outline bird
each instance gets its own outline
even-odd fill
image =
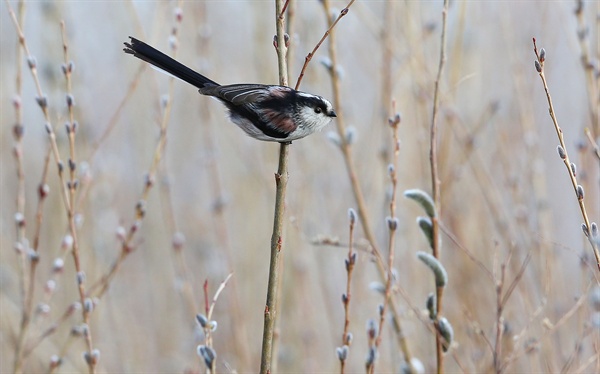
[[[221,101],[228,110],[230,120],[239,127],[248,135],[257,140],[284,143],[288,143],[305,137],[324,128],[336,115],[331,102],[320,96],[295,90],[287,86],[259,84],[239,84],[221,85],[177,61],[149,45],[135,38],[130,36],[130,42],[124,42],[124,52],[153,65],[155,67],[196,87],[200,94],[214,97]]]

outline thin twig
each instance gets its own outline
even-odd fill
[[[578,185],[573,164],[569,158],[567,148],[564,139],[564,135],[556,117],[551,97],[544,72],[545,54],[545,50],[538,51],[535,37],[533,41],[534,52],[536,56],[536,62],[535,67],[542,81],[547,100],[549,107],[549,113],[555,128],[560,144],[558,148],[559,155],[563,161],[567,170],[579,204],[580,209],[584,222],[583,230],[592,248],[598,269],[600,272],[600,251],[597,243],[592,237],[590,225],[590,221],[588,217],[584,202],[583,186]]]
[[[387,121],[392,131],[392,147],[393,151],[392,156],[392,160],[388,168],[388,173],[390,178],[392,190],[389,206],[390,216],[386,219],[387,223],[389,236],[388,249],[387,277],[385,285],[384,300],[383,304],[380,310],[379,328],[375,344],[376,349],[379,349],[381,342],[383,330],[386,318],[386,314],[392,294],[392,284],[394,276],[393,271],[393,267],[395,248],[395,236],[398,225],[398,220],[396,216],[397,174],[396,170],[398,166],[398,161],[400,150],[400,143],[398,135],[398,129],[400,122],[400,115],[396,114]],[[371,373],[374,372],[375,363],[369,367]],[[393,104],[393,112],[395,112],[395,101]],[[407,366],[411,363],[407,361]]]
[[[574,12],[577,19],[578,28],[577,33],[581,54],[581,62],[585,75],[589,110],[593,135],[596,137],[600,137],[600,122],[598,116],[599,107],[598,96],[598,85],[597,68],[592,61],[589,45],[589,33],[587,25],[585,24],[584,9],[584,4],[583,0],[577,0],[576,8]]]
[[[594,153],[599,162],[600,162],[600,147],[593,138],[593,136],[589,128],[584,128],[584,132],[588,140],[594,151]]]
[[[314,55],[321,45],[327,38],[332,32],[337,23],[347,14],[348,14],[350,6],[355,2],[355,0],[351,0],[345,8],[343,8],[338,16],[333,22],[329,22],[329,27],[320,40],[315,46],[311,52],[305,57],[305,61],[302,68],[296,84],[295,89],[298,89],[303,78],[307,67],[309,63],[312,59]],[[327,13],[328,20],[330,16],[329,13]]]
[[[69,121],[66,125],[66,128],[69,141],[69,153],[68,166],[70,179],[67,184],[69,194],[68,199],[68,222],[69,230],[72,240],[72,245],[71,252],[77,274],[77,279],[79,296],[82,307],[83,323],[88,326],[87,330],[83,335],[86,341],[88,350],[85,356],[90,374],[95,372],[98,359],[97,354],[94,354],[91,331],[89,327],[90,315],[92,309],[87,307],[92,301],[86,302],[85,274],[81,267],[78,234],[75,219],[75,195],[79,183],[76,178],[75,143],[75,134],[77,130],[77,125],[74,120],[74,113],[73,109],[74,101],[72,93],[72,88],[71,75],[73,68],[73,63],[69,60],[68,47],[66,36],[64,20],[61,24],[61,30],[63,46],[64,62],[62,67],[65,78],[67,95],[67,105],[69,113]]]
[[[109,136],[113,130],[116,126],[120,117],[122,111],[126,106],[134,91],[136,90],[141,77],[141,73],[145,70],[147,64],[140,64],[140,65],[129,85],[127,91],[119,103],[116,110],[110,118],[101,135],[98,139],[93,142],[91,146],[91,150],[88,156],[88,160],[93,160],[98,150]]]
[[[339,349],[338,356],[341,365],[339,373],[344,374],[348,351],[352,341],[351,335],[349,334],[350,316],[350,303],[352,295],[351,292],[351,283],[353,271],[356,261],[357,256],[354,250],[354,231],[356,220],[356,214],[353,209],[349,209],[349,234],[348,255],[345,261],[345,266],[347,274],[346,285],[346,292],[343,294],[342,299],[344,310],[344,325],[342,337],[342,345]]]
[[[18,373],[22,372],[23,358],[23,349],[26,339],[31,317],[34,288],[35,271],[37,267],[38,261],[29,261],[29,273],[27,273],[28,253],[26,237],[25,201],[25,175],[23,163],[23,138],[24,130],[22,104],[22,68],[23,48],[18,42],[16,48],[15,96],[13,100],[13,105],[15,113],[15,122],[13,126],[14,147],[13,152],[15,160],[17,182],[16,211],[15,215],[16,242],[20,249],[19,253],[20,261],[19,266],[20,292],[23,300],[21,318],[15,352],[13,372]],[[24,1],[20,1],[18,7],[19,23],[23,23],[24,13]]]
[[[432,253],[435,258],[439,259],[441,254],[440,241],[439,218],[441,215],[441,207],[440,184],[438,168],[438,158],[437,154],[438,142],[438,138],[437,134],[438,128],[438,117],[440,98],[440,88],[441,80],[446,59],[446,44],[447,24],[448,0],[444,0],[442,15],[442,26],[439,63],[437,75],[435,82],[432,115],[432,120],[430,130],[430,158],[431,172],[432,196],[436,210],[435,216],[431,218],[432,224]],[[437,374],[443,373],[443,351],[441,334],[436,333],[436,346]],[[439,329],[439,319],[442,314],[442,305],[444,287],[436,287],[436,307],[437,313],[434,323],[437,332]]]
[[[202,326],[204,330],[205,338],[205,346],[212,350],[213,345],[212,338],[212,333],[216,328],[216,321],[212,321],[212,317],[216,303],[221,293],[233,275],[232,271],[219,286],[215,292],[212,299],[211,303],[208,302],[209,298],[208,293],[208,280],[205,281],[203,289],[204,291],[205,307],[206,317],[205,322]],[[211,365],[208,369],[210,373],[214,373],[216,368],[216,360],[210,360]]]

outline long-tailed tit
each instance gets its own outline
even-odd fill
[[[151,64],[160,69],[198,88],[201,94],[215,97],[222,101],[229,110],[230,119],[250,136],[259,140],[281,142],[290,142],[304,137],[322,129],[336,116],[331,103],[322,97],[298,91],[288,87],[275,85],[247,84],[220,85],[180,63],[145,43],[130,36],[130,43],[125,42],[124,52],[132,55]]]

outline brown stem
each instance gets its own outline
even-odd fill
[[[592,237],[591,232],[590,221],[585,206],[583,193],[579,193],[580,188],[578,185],[576,177],[569,158],[563,132],[557,121],[551,97],[544,72],[545,56],[541,56],[538,51],[535,37],[533,39],[534,52],[536,56],[536,68],[543,84],[544,89],[549,107],[549,113],[555,128],[560,145],[559,155],[562,159],[566,167],[579,204],[580,210],[584,221],[586,233],[585,234],[592,248],[598,269],[600,272],[600,251],[597,244]]]
[[[290,143],[280,143],[278,171],[275,175],[276,189],[273,230],[271,239],[269,272],[267,290],[266,304],[264,312],[264,319],[260,370],[261,374],[266,374],[271,372],[273,357],[273,343],[277,314],[279,281],[281,272],[280,263],[283,238],[283,224],[285,209],[285,199],[288,177],[288,158]],[[275,0],[276,14],[276,48],[278,60],[279,76],[279,85],[288,86],[288,76],[286,59],[287,47],[285,41],[285,17],[283,11],[284,4],[282,0]]]
[[[432,255],[439,260],[441,251],[439,238],[440,236],[439,222],[438,220],[441,214],[441,207],[440,184],[438,168],[438,158],[437,154],[438,148],[438,137],[437,133],[438,127],[438,118],[440,98],[440,87],[443,70],[446,60],[446,38],[447,24],[448,0],[444,0],[442,15],[442,27],[440,51],[440,55],[437,75],[434,88],[434,94],[432,114],[432,120],[430,130],[430,158],[431,172],[432,196],[436,210],[436,214],[432,219],[432,238],[433,236]],[[436,348],[437,374],[443,373],[443,349],[442,347],[443,339],[438,331],[439,319],[442,314],[442,309],[443,287],[436,287],[436,308],[437,312],[434,324],[436,328]]]

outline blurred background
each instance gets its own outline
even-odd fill
[[[76,195],[77,242],[87,290],[97,283],[89,325],[94,347],[101,352],[98,372],[201,372],[206,369],[195,348],[206,340],[194,317],[205,312],[205,283],[210,301],[222,281],[234,273],[217,300],[212,319],[219,323],[212,336],[219,372],[257,372],[259,366],[279,145],[252,140],[227,120],[224,108],[186,84],[161,74],[122,52],[123,44],[131,34],[220,83],[277,83],[277,61],[272,41],[275,32],[274,1],[118,2],[39,2],[11,2],[36,65],[62,161],[69,160],[67,88],[61,65],[65,63],[60,22],[64,20],[69,58],[75,64],[71,79],[76,122],[75,155],[79,185]],[[590,221],[600,220],[600,167],[584,128],[598,141],[598,38],[599,2],[586,2],[578,15],[578,1],[485,2],[451,1],[448,14],[447,60],[440,88],[439,163],[441,184],[442,262],[450,277],[443,298],[444,313],[456,336],[444,360],[447,372],[495,372],[494,351],[505,372],[598,372],[600,307],[599,272],[581,226],[583,220],[566,168],[557,154],[558,139],[550,118],[542,83],[535,69],[532,36],[547,50],[545,72],[571,161],[576,163]],[[410,352],[429,373],[436,368],[435,341],[425,308],[426,296],[435,289],[431,271],[417,259],[416,252],[430,249],[416,222],[420,207],[400,194],[415,187],[431,193],[429,135],[442,29],[442,1],[357,1],[335,29],[341,104],[337,109],[352,134],[351,153],[378,245],[387,259],[389,205],[391,193],[388,165],[394,162],[389,117],[400,111],[395,259],[394,300]],[[20,334],[25,288],[33,281],[32,316],[24,338],[23,371],[48,372],[53,354],[63,359],[56,372],[85,372],[85,340],[70,333],[82,323],[81,311],[62,317],[79,296],[70,245],[68,221],[55,162],[51,157],[46,182],[50,191],[38,216],[38,192],[49,144],[43,114],[36,102],[37,91],[6,3],[0,7],[0,144],[0,248],[0,372],[12,372]],[[341,296],[346,290],[345,260],[349,233],[348,208],[357,208],[344,160],[337,143],[336,125],[291,145],[283,247],[284,264],[274,372],[339,372],[335,348],[342,345],[344,315]],[[358,258],[351,282],[350,327],[354,337],[347,360],[347,372],[363,372],[368,343],[365,327],[368,319],[379,320],[378,307],[384,300],[372,282],[381,282],[358,221],[354,236]],[[291,1],[290,85],[295,83],[305,58],[327,29],[327,16],[320,1]],[[327,40],[309,64],[300,89],[332,99]],[[375,372],[400,372],[405,359],[388,318],[384,328]],[[167,136],[159,164],[151,169],[167,107]],[[138,203],[146,212],[124,253],[123,238],[135,223]],[[13,137],[19,96],[24,134],[19,142]],[[504,274],[505,305],[499,319],[496,286]],[[35,238],[39,258],[33,280],[28,277]],[[331,1],[335,17],[347,2]],[[584,69],[582,50],[595,65]],[[16,173],[19,161],[23,170],[23,186]],[[119,264],[106,283],[101,282],[115,264]],[[505,334],[496,341],[499,321]],[[152,169],[151,188],[143,193]]]

